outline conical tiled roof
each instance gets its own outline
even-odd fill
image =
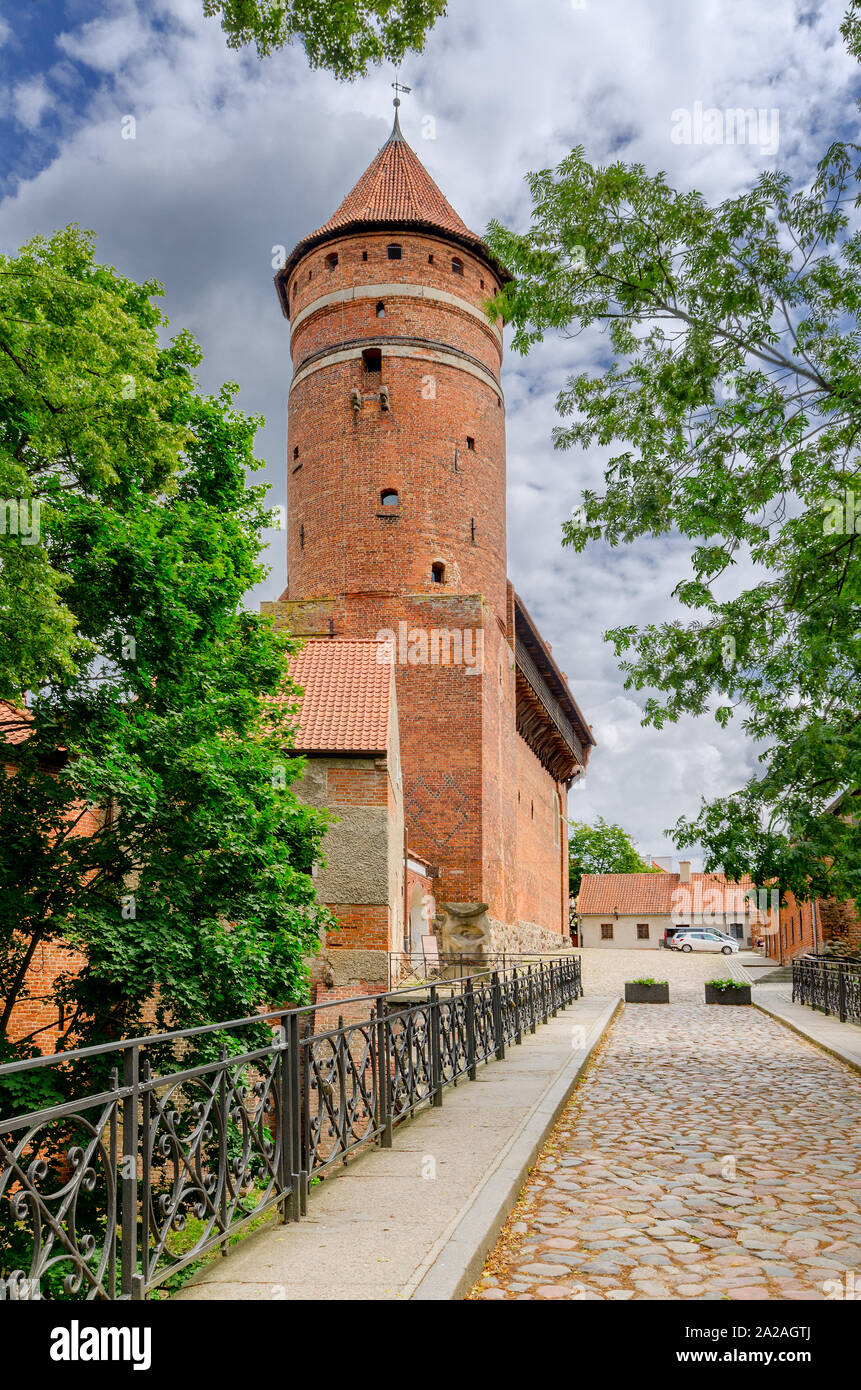
[[[361,222],[412,223],[434,228],[473,241],[479,240],[464,223],[441,192],[403,136],[397,117],[392,133],[364,174],[333,215],[312,237]]]
[[[404,137],[396,114],[392,133],[361,177],[329,220],[315,231],[301,240],[275,278],[286,311],[286,284],[297,261],[311,249],[348,230],[357,230],[373,226],[422,230],[435,232],[466,246],[482,257],[504,282],[511,277],[493,258],[483,241],[467,227],[430,176]]]

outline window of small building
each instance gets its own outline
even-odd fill
[[[637,923],[637,940],[649,940],[649,924]]]
[[[364,371],[369,374],[381,374],[382,354],[381,349],[375,348],[369,348],[362,351],[362,356]]]
[[[336,268],[338,264],[339,258],[337,253],[331,253],[326,256],[326,265],[330,272]]]
[[[385,507],[399,507],[399,495],[397,491],[392,489],[388,489],[381,492],[381,505]]]
[[[462,260],[456,257],[452,257],[451,267],[452,273],[458,275],[463,276],[464,272],[464,268]]]
[[[445,565],[440,562],[434,562],[431,567],[431,582],[441,584],[445,582]]]
[[[743,923],[731,923],[729,926],[729,931],[730,935],[739,940],[743,939],[744,931]]]
[[[613,940],[613,923],[605,923],[601,925],[601,940]]]
[[[387,246],[387,258],[390,260],[400,260],[402,257],[402,246],[395,244]]]

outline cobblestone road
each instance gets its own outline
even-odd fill
[[[662,952],[637,957],[637,973],[671,978],[671,1005],[627,1005],[599,1049],[545,1149],[471,1297],[483,1299],[816,1299],[861,1293],[861,1090],[857,1074],[753,1008],[704,1006],[701,979],[728,974],[723,958],[671,958]],[[626,952],[606,952],[602,961],[584,960],[586,989],[617,976],[633,978]]]

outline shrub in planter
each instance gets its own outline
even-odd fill
[[[751,1005],[751,987],[729,978],[711,980],[705,983],[705,1004],[734,1005]]]
[[[625,983],[625,1001],[639,1003],[669,1003],[669,985],[667,981],[657,981],[650,977],[645,977]]]

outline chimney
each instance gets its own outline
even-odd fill
[[[685,884],[689,883],[691,878],[691,861],[683,860],[679,862],[679,882]]]

